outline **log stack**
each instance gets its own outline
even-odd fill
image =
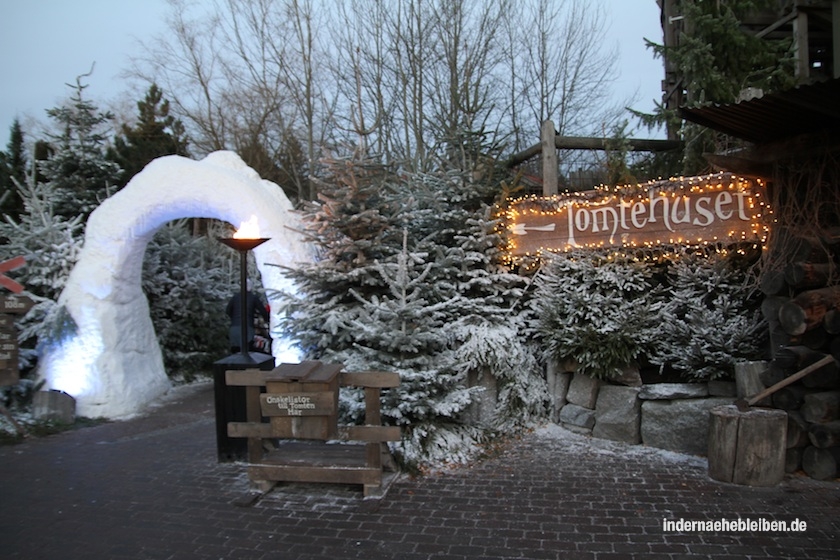
[[[789,238],[786,243],[786,266],[764,273],[759,286],[765,295],[762,312],[769,325],[773,360],[761,375],[761,383],[770,386],[830,354],[837,360],[822,367],[772,395],[772,406],[788,412],[786,471],[791,472],[801,469],[813,478],[822,480],[838,478],[840,473],[840,348],[840,269],[837,265],[838,236],[827,239]]]

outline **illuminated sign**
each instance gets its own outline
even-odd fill
[[[709,176],[665,181],[608,190],[604,189],[549,197],[534,197],[515,200],[507,207],[506,220],[509,255],[536,255],[544,251],[566,251],[578,248],[647,247],[668,244],[700,244],[743,241],[763,241],[767,232],[763,186],[757,181],[735,177],[729,173]]]

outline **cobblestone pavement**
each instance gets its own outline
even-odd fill
[[[751,488],[718,483],[707,478],[705,460],[636,446],[625,446],[581,437],[554,427],[543,428],[503,447],[499,455],[476,464],[417,478],[399,477],[382,499],[363,499],[360,490],[352,487],[309,485],[280,486],[248,508],[233,504],[249,494],[244,465],[216,462],[212,385],[189,388],[142,418],[100,425],[0,448],[0,557],[34,559],[191,559],[195,558],[300,559],[542,558],[599,559],[642,557],[647,559],[840,558],[840,484],[793,476],[775,488]],[[805,532],[717,531],[664,531],[663,521],[740,519],[805,521]]]

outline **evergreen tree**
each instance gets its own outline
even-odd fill
[[[238,254],[223,247],[211,236],[191,236],[183,222],[174,222],[166,225],[157,232],[148,245],[143,264],[142,286],[149,303],[150,315],[162,352],[166,370],[169,376],[189,379],[201,372],[206,372],[213,362],[229,352],[228,335],[229,319],[224,311],[227,301],[238,289]]]
[[[774,40],[756,37],[742,28],[741,21],[749,14],[762,9],[776,9],[778,3],[773,0],[720,0],[713,2],[701,2],[693,0],[677,0],[676,8],[683,17],[683,26],[678,45],[668,47],[648,41],[655,54],[666,59],[677,67],[680,81],[679,85],[685,92],[684,105],[691,106],[712,103],[724,104],[736,102],[742,90],[751,87],[770,92],[789,88],[795,84],[789,40]],[[700,174],[709,168],[701,154],[719,152],[734,145],[734,140],[704,127],[690,123],[683,123],[675,111],[660,106],[653,115],[635,114],[651,125],[667,124],[674,129],[679,128],[679,134],[686,144],[681,173],[688,175]]]
[[[363,162],[333,164],[331,177],[318,187],[323,203],[312,207],[307,216],[308,230],[323,251],[317,264],[289,273],[297,282],[299,293],[285,300],[290,314],[285,324],[286,333],[297,339],[309,357],[343,362],[348,369],[384,369],[400,373],[402,384],[386,395],[382,413],[387,420],[403,427],[403,441],[397,447],[404,462],[409,466],[466,459],[485,432],[464,422],[464,413],[478,391],[467,384],[470,369],[498,377],[502,388],[496,428],[518,426],[540,412],[544,395],[533,355],[520,329],[527,324],[525,307],[515,305],[523,295],[524,279],[507,272],[498,262],[493,220],[489,210],[493,187],[472,181],[472,174],[455,171],[403,176],[384,167]],[[362,408],[351,396],[342,400],[348,418]],[[502,344],[492,352],[484,351],[495,344]],[[513,365],[508,357],[523,358]]]
[[[50,136],[51,156],[40,164],[39,170],[54,192],[55,212],[61,216],[69,218],[79,215],[86,217],[111,191],[119,182],[121,171],[120,167],[106,158],[106,136],[105,127],[113,115],[99,112],[96,106],[84,98],[84,90],[87,86],[78,79],[73,94],[68,104],[47,111],[48,115],[55,121],[62,133]]]
[[[766,348],[767,325],[758,312],[759,300],[751,289],[748,274],[719,253],[690,255],[686,254],[671,265],[668,272],[669,288],[661,310],[662,324],[668,327],[659,329],[656,346],[650,357],[651,363],[664,367],[672,367],[688,380],[702,381],[734,377],[734,364],[738,361],[762,359],[762,348]]]
[[[538,317],[538,329],[546,357],[561,362],[569,360],[578,363],[578,372],[600,379],[613,379],[621,369],[635,362],[652,351],[657,329],[661,328],[658,311],[659,307],[650,265],[644,262],[636,262],[632,258],[599,253],[582,251],[577,253],[553,256],[546,264],[538,279],[538,288],[534,303]]]
[[[61,329],[62,315],[56,303],[79,256],[83,239],[81,215],[66,219],[56,213],[56,192],[48,184],[36,182],[33,176],[28,176],[25,182],[18,186],[23,204],[23,210],[18,217],[6,215],[0,226],[0,235],[8,240],[0,248],[0,258],[6,259],[22,255],[26,257],[26,266],[16,272],[16,280],[25,286],[27,295],[35,301],[36,305],[25,317],[18,321],[21,351],[20,358],[23,367],[31,365],[35,357],[34,350],[37,344],[53,336],[55,329]]]
[[[25,179],[27,161],[25,153],[24,136],[19,120],[15,119],[10,129],[10,137],[6,152],[0,151],[0,213],[7,215],[16,216],[23,210],[23,202],[18,192],[18,185],[23,184]]]
[[[169,114],[170,110],[169,101],[163,98],[163,92],[153,83],[146,94],[144,100],[137,103],[138,113],[136,126],[123,125],[120,134],[115,138],[113,146],[107,152],[108,158],[123,169],[118,185],[123,186],[155,158],[170,155],[188,156],[188,152],[184,126],[180,121]]]

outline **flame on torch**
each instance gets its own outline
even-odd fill
[[[233,239],[258,239],[261,237],[259,227],[257,215],[252,215],[250,219],[241,223],[239,228],[233,235]]]

